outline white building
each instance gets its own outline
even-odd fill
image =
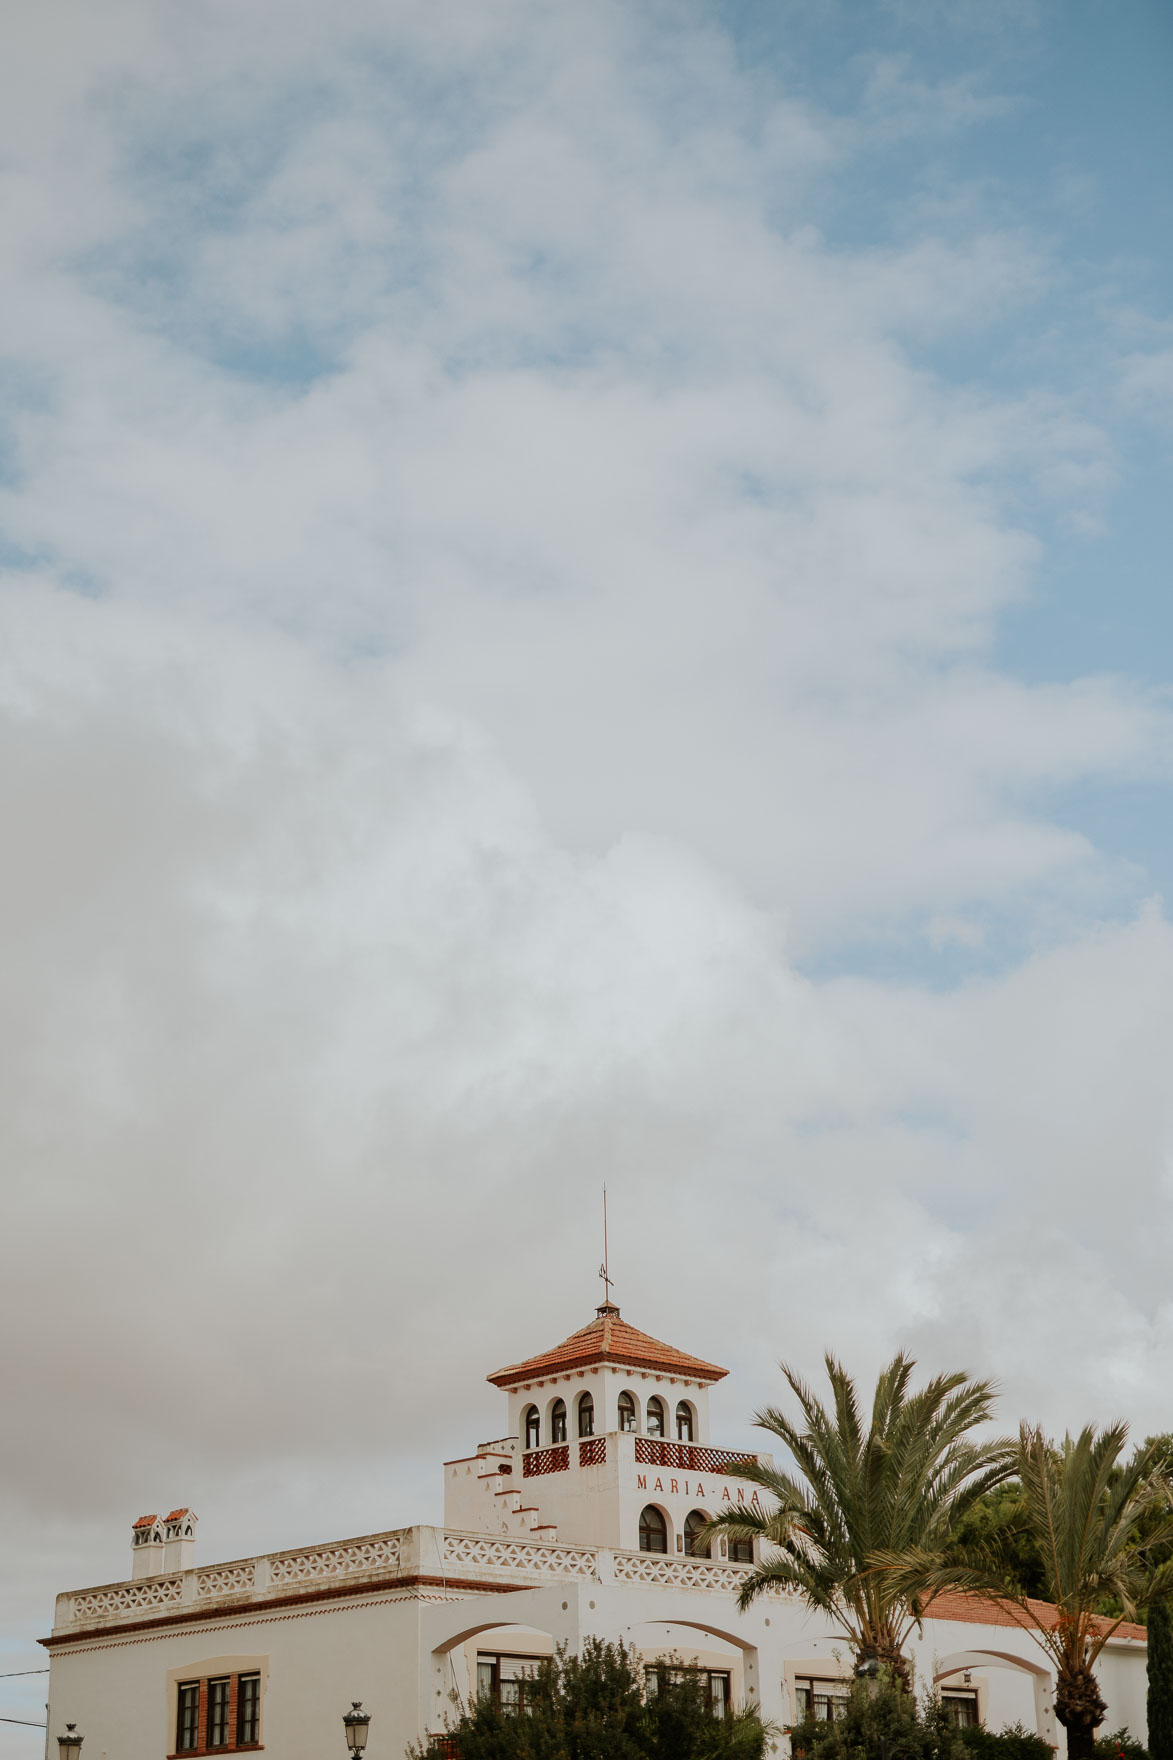
[[[49,1742],[71,1721],[85,1737],[85,1760],[148,1760],[265,1749],[284,1760],[343,1754],[340,1715],[357,1699],[371,1712],[370,1760],[401,1760],[408,1743],[444,1729],[479,1690],[516,1701],[537,1659],[592,1634],[633,1644],[648,1663],[668,1653],[706,1672],[714,1705],[750,1703],[784,1727],[811,1697],[822,1712],[844,1691],[850,1670],[842,1638],[791,1595],[773,1592],[739,1614],[735,1595],[752,1563],[748,1547],[701,1557],[693,1539],[706,1517],[756,1493],[729,1474],[741,1457],[710,1443],[707,1390],[726,1372],[639,1332],[606,1303],[590,1324],[555,1348],[488,1377],[508,1395],[508,1434],[445,1466],[445,1526],[403,1528],[291,1551],[195,1567],[195,1516],[185,1508],[135,1523],[130,1579],[58,1596],[50,1653]],[[959,1718],[1023,1723],[1057,1743],[1050,1668],[1038,1644],[999,1607],[954,1596],[940,1598],[911,1650],[918,1679],[948,1696]],[[1128,1625],[1111,1638],[1098,1667],[1111,1729],[1124,1724],[1144,1739],[1146,1682],[1143,1628]]]

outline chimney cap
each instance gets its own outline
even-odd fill
[[[157,1514],[151,1514],[140,1517],[133,1525],[134,1529],[138,1529],[151,1526],[158,1522],[159,1518]]]

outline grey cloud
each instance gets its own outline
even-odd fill
[[[3,803],[0,1149],[7,1191],[0,1302],[9,1336],[3,1452],[12,1645],[32,1642],[63,1582],[119,1573],[128,1520],[166,1498],[197,1506],[210,1554],[434,1515],[434,1463],[498,1422],[482,1373],[582,1322],[594,1296],[598,1186],[610,1182],[619,1295],[634,1321],[730,1364],[721,1422],[737,1442],[780,1354],[810,1364],[829,1341],[862,1367],[911,1338],[929,1361],[999,1373],[1008,1411],[1160,1419],[1170,1348],[1165,1308],[1170,930],[1145,881],[1048,816],[1047,792],[1083,778],[1168,777],[1169,705],[1124,678],[1029,686],[996,667],[997,620],[1030,589],[1040,496],[1101,492],[1112,462],[1099,427],[1063,396],[956,388],[926,369],[916,343],[943,302],[961,328],[1040,297],[1050,265],[1014,235],[978,227],[857,252],[827,243],[808,191],[846,168],[851,147],[824,115],[741,74],[713,26],[683,24],[662,64],[649,60],[644,14],[613,7],[291,5],[277,34],[267,5],[106,7],[103,23],[52,6],[21,21],[24,79],[8,74],[13,243],[0,311],[21,350],[0,507],[14,562],[0,584],[0,787]],[[903,936],[978,948],[986,925],[1010,922],[1019,961],[959,988],[810,976],[814,957]],[[251,105],[274,129],[214,215],[183,148],[230,146]],[[1063,1294],[1076,1283],[1105,1318],[1094,1355],[1064,1350]],[[170,118],[173,158],[149,168],[133,156]],[[367,1452],[353,1460],[339,1414],[363,1408]],[[168,275],[145,274],[154,228]]]

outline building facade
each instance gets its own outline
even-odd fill
[[[285,1760],[342,1754],[341,1714],[358,1699],[372,1714],[368,1751],[373,1760],[401,1760],[409,1743],[443,1731],[479,1692],[521,1705],[532,1669],[559,1644],[576,1650],[590,1634],[634,1645],[650,1672],[662,1658],[702,1671],[714,1713],[748,1702],[783,1729],[807,1708],[832,1717],[851,1673],[843,1639],[789,1593],[769,1593],[740,1614],[735,1597],[754,1561],[752,1544],[703,1546],[702,1524],[719,1511],[758,1495],[734,1475],[747,1456],[712,1445],[707,1393],[725,1371],[635,1330],[608,1301],[586,1327],[555,1347],[488,1377],[508,1398],[506,1434],[445,1465],[445,1521],[202,1567],[194,1563],[196,1517],[187,1508],[141,1518],[133,1527],[130,1578],[60,1595],[50,1638],[49,1740],[73,1722],[86,1739],[86,1760],[155,1760],[265,1750]],[[1052,1674],[1043,1651],[1005,1610],[960,1596],[946,1596],[909,1646],[918,1682],[943,1694],[959,1721],[1021,1722],[1057,1744]],[[1143,1740],[1146,1684],[1143,1628],[1124,1624],[1109,1642],[1098,1667],[1111,1729],[1125,1724]]]

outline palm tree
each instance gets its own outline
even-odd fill
[[[1056,1671],[1055,1713],[1067,1732],[1068,1760],[1089,1760],[1106,1709],[1094,1671],[1096,1660],[1122,1620],[1173,1594],[1173,1559],[1154,1568],[1149,1552],[1173,1539],[1166,1442],[1159,1438],[1138,1450],[1126,1465],[1119,1460],[1129,1430],[1123,1422],[1098,1431],[1091,1425],[1056,1449],[1037,1427],[1022,1424],[1012,1469],[1025,1491],[1025,1526],[1042,1560],[1045,1600],[1031,1600],[1014,1587],[999,1549],[975,1549],[970,1557],[946,1561],[943,1556],[891,1554],[879,1560],[880,1574],[892,1590],[914,1588],[921,1599],[945,1588],[959,1588],[992,1597],[1009,1607],[1046,1652]],[[1106,1615],[1097,1611],[1107,1601],[1120,1611]]]
[[[870,1423],[864,1424],[854,1384],[834,1357],[825,1357],[832,1398],[828,1409],[794,1370],[782,1364],[783,1373],[801,1408],[801,1424],[772,1407],[756,1414],[756,1425],[778,1437],[795,1461],[795,1475],[760,1461],[737,1467],[736,1475],[761,1487],[775,1502],[763,1512],[740,1504],[710,1522],[708,1532],[736,1539],[756,1538],[768,1543],[760,1562],[746,1579],[738,1598],[743,1610],[770,1587],[793,1589],[840,1628],[852,1648],[857,1666],[879,1663],[907,1687],[911,1682],[903,1645],[921,1610],[917,1588],[873,1569],[874,1555],[936,1554],[949,1528],[980,1495],[1007,1475],[1012,1451],[1008,1442],[979,1445],[970,1433],[990,1416],[994,1391],[991,1381],[971,1381],[965,1373],[938,1376],[917,1392],[909,1389],[915,1362],[901,1352],[882,1372],[875,1388]]]

